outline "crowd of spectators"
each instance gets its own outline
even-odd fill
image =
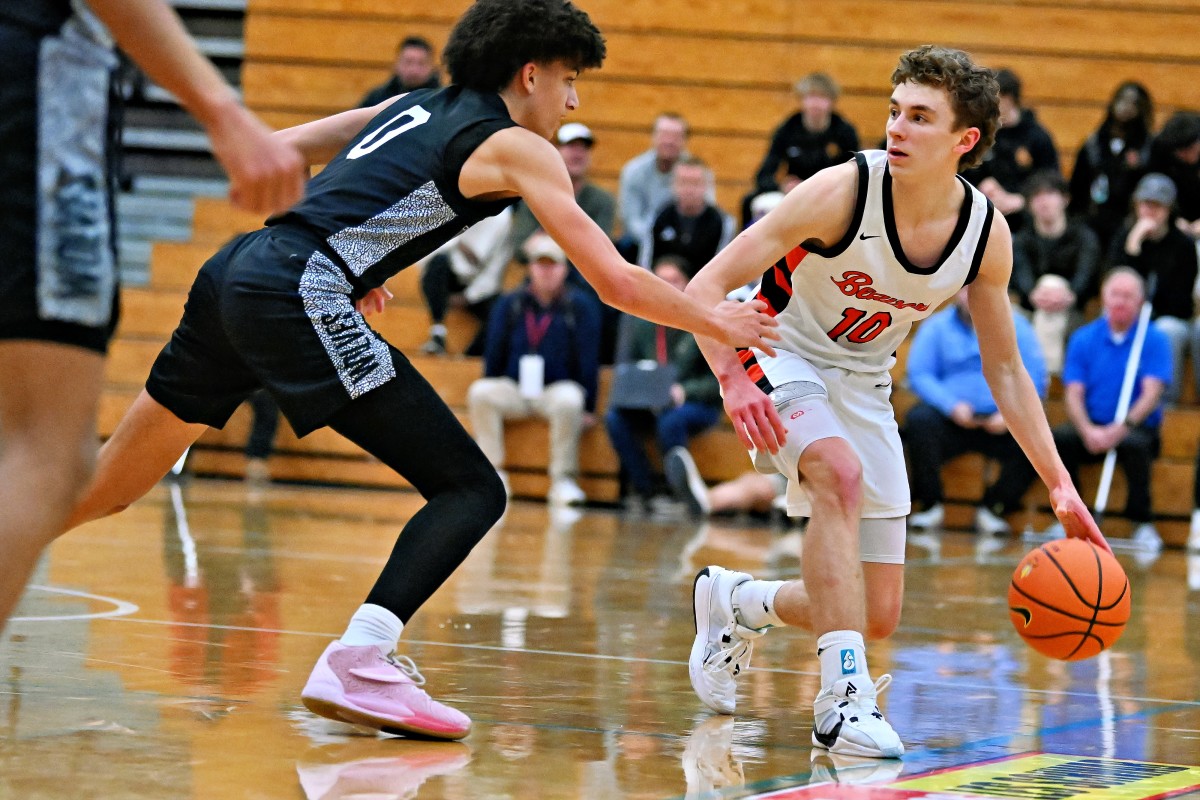
[[[1054,136],[1024,97],[1021,78],[1010,69],[1000,69],[1001,125],[988,158],[963,176],[991,199],[1014,231],[1011,293],[1023,359],[1044,395],[1050,376],[1060,377],[1069,420],[1054,433],[1071,468],[1115,447],[1129,483],[1127,512],[1145,542],[1154,538],[1149,475],[1162,438],[1162,408],[1200,395],[1200,318],[1196,313],[1200,211],[1200,114],[1177,110],[1156,130],[1152,93],[1138,81],[1117,85],[1098,125],[1077,150],[1069,174],[1064,174]],[[601,419],[620,460],[623,496],[629,508],[689,507],[696,512],[769,507],[775,484],[752,479],[754,502],[725,501],[740,490],[704,486],[687,439],[720,420],[718,388],[690,336],[622,316],[603,305],[521,203],[511,212],[465,233],[422,264],[421,288],[432,318],[425,354],[447,353],[445,314],[456,304],[480,318],[479,334],[464,352],[484,356],[485,374],[470,390],[470,415],[480,444],[499,469],[504,467],[503,421],[536,414],[551,420],[550,499],[563,504],[586,501],[578,480],[580,434]],[[718,205],[714,170],[689,149],[690,126],[684,114],[663,110],[653,121],[648,148],[622,166],[616,198],[589,175],[597,136],[581,121],[563,124],[556,141],[581,206],[610,236],[623,256],[683,285],[744,227],[821,169],[846,161],[861,145],[858,131],[836,108],[842,90],[830,75],[814,71],[795,84],[797,108],[771,135],[739,208],[732,213]],[[917,397],[904,425],[914,481],[913,527],[927,528],[942,521],[941,465],[960,452],[979,451],[999,462],[999,477],[987,486],[974,518],[981,534],[1005,533],[1034,477],[999,415],[982,378],[969,311],[961,299],[920,326],[906,364],[908,389]],[[394,74],[362,102],[377,102],[392,94],[438,84],[433,47],[414,36],[399,43]],[[663,397],[656,407],[624,398],[597,409],[597,366],[616,362],[622,384],[639,377]],[[1102,381],[1121,377],[1134,338],[1144,350],[1128,418],[1121,419]],[[1151,332],[1135,338],[1127,302],[1143,295],[1149,305]],[[1200,478],[1189,545],[1200,549]],[[644,439],[657,439],[660,459],[647,458]],[[524,282],[513,281],[513,264],[528,271]],[[1189,355],[1194,391],[1184,387]]]

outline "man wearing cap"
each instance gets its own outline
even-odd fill
[[[593,147],[595,143],[594,135],[588,126],[577,122],[563,124],[557,134],[558,149],[563,159],[571,180],[577,202],[586,214],[610,237],[613,231],[616,203],[613,195],[589,180]],[[514,208],[514,218],[510,241],[519,253],[520,247],[540,227],[525,202],[521,201]]]
[[[528,283],[499,299],[489,317],[484,355],[484,377],[474,382],[468,390],[468,406],[473,434],[481,449],[497,469],[511,495],[510,484],[505,470],[504,420],[539,416],[549,421],[550,465],[549,502],[562,505],[583,503],[587,498],[578,484],[578,444],[583,429],[593,423],[598,381],[599,317],[597,302],[566,284],[567,260],[557,242],[541,231],[528,239],[523,252],[529,263]]]
[[[583,123],[571,122],[561,126],[556,137],[559,150],[572,183],[577,203],[584,212],[611,238],[616,214],[616,202],[612,194],[589,180],[592,152],[595,142],[593,132]],[[509,247],[522,259],[522,246],[540,227],[523,199],[513,209],[514,217],[509,239]],[[618,312],[610,307],[601,305],[601,363],[611,363],[615,347]],[[585,292],[599,304],[599,299],[594,290],[568,261],[568,283],[578,290]]]
[[[1173,210],[1176,199],[1176,189],[1171,179],[1160,173],[1149,173],[1140,180],[1134,192],[1132,217],[1113,239],[1110,247],[1109,264],[1113,266],[1128,265],[1139,273],[1151,288],[1149,293],[1155,325],[1170,338],[1174,374],[1181,377],[1185,354],[1190,339],[1195,378],[1200,376],[1200,329],[1194,321],[1194,290],[1198,269],[1196,244],[1173,224]],[[1165,399],[1170,403],[1178,400],[1181,380],[1168,389]]]

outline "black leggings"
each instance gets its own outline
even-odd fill
[[[450,576],[503,513],[506,501],[505,489],[495,469],[436,392],[399,351],[391,349],[397,377],[352,401],[331,418],[327,425],[399,473],[417,489],[428,503],[407,522],[380,576],[365,602],[388,608],[405,623]]]

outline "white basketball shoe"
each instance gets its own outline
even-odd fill
[[[689,674],[694,691],[705,705],[721,714],[734,714],[736,706],[737,677],[749,666],[754,641],[767,631],[748,628],[737,623],[732,597],[737,586],[752,579],[750,575],[711,565],[700,570],[694,581],[693,602],[696,635],[689,658]]]
[[[861,677],[843,678],[818,694],[814,702],[814,727],[812,737],[812,745],[838,754],[877,758],[897,758],[904,754],[904,747],[899,737],[880,711],[876,703],[878,695],[890,685],[892,676],[885,674],[872,684],[862,685]]]

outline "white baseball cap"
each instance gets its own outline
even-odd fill
[[[559,144],[564,145],[576,141],[583,141],[589,146],[594,145],[594,137],[592,132],[586,125],[576,122],[570,122],[561,126],[557,134],[557,140]]]

